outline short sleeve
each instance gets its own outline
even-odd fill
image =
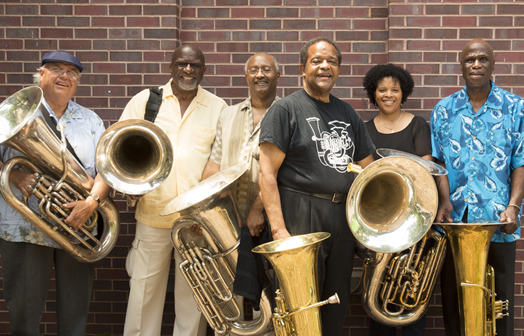
[[[437,117],[437,110],[444,107],[437,104],[433,109],[430,121],[430,134],[431,138],[432,156],[442,162],[444,162],[443,154],[442,153],[440,144],[440,140],[438,136],[439,121]]]
[[[281,106],[278,101],[267,112],[261,123],[259,144],[266,142],[270,143],[278,147],[283,153],[287,154],[291,142],[293,126],[291,124],[293,121],[291,114],[284,106]]]
[[[514,132],[514,137],[516,140],[513,145],[511,163],[512,168],[514,169],[524,165],[524,117],[523,119],[524,111],[524,99],[520,99],[520,101],[516,105],[515,117]]]
[[[415,149],[415,154],[421,157],[432,154],[431,139],[430,128],[427,122],[421,117],[415,117],[415,126],[413,130],[413,141]]]
[[[356,111],[352,110],[355,116],[355,130],[354,128],[356,149],[355,155],[355,162],[360,161],[373,154],[375,150],[375,147],[370,137],[364,122],[360,116]]]
[[[211,154],[209,160],[216,164],[221,165],[222,153],[222,125],[221,118],[219,118],[217,125],[215,140],[214,145],[213,143]]]

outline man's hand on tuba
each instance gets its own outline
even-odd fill
[[[10,182],[14,184],[21,191],[25,197],[30,198],[32,194],[31,190],[34,186],[36,182],[36,177],[32,174],[23,172],[17,169],[13,169],[9,177]]]
[[[73,209],[69,216],[63,221],[70,226],[75,230],[78,230],[87,221],[98,206],[98,202],[91,197],[87,197],[85,200],[77,201],[69,203],[63,204],[63,208],[69,208]]]

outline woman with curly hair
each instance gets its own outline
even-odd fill
[[[401,108],[414,89],[414,82],[408,71],[392,64],[384,64],[376,66],[369,70],[365,76],[363,84],[371,103],[378,108],[378,115],[366,123],[367,130],[376,148],[387,148],[399,150],[420,156],[428,160],[432,160],[431,152],[430,129],[425,119],[405,111]],[[396,336],[396,328],[383,325],[371,319],[369,331],[369,336]],[[414,336],[423,335],[425,327],[425,315],[416,322],[403,328],[403,336]],[[374,159],[380,159],[375,152]]]

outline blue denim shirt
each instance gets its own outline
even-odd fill
[[[81,161],[87,173],[94,178],[96,174],[95,160],[96,146],[105,129],[102,119],[94,112],[81,106],[73,101],[69,101],[68,106],[62,118],[58,121],[54,113],[44,98],[42,102],[49,112],[51,117],[58,123],[66,125],[65,133],[68,140]],[[58,248],[58,246],[43,234],[29,222],[23,218],[20,214],[11,208],[0,194],[0,239],[17,242],[24,242]],[[18,151],[6,146],[0,145],[0,160],[5,163],[9,159],[16,156],[25,156]],[[37,198],[33,196],[28,200],[30,206],[34,209],[38,209]],[[21,199],[22,195],[21,191],[12,184],[11,185],[14,194]]]
[[[491,81],[491,90],[487,100],[476,114],[469,100],[466,87],[439,102],[432,111],[431,125],[433,156],[446,164],[450,188],[450,199],[453,206],[452,218],[454,222],[460,222],[467,207],[468,211],[468,222],[481,221],[499,221],[501,213],[505,210],[510,198],[511,170],[524,165],[524,147],[522,134],[524,130],[524,99],[498,87]],[[499,227],[492,238],[492,242],[511,242],[520,239],[520,226],[511,236],[501,232]]]

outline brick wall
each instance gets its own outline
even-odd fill
[[[478,37],[486,39],[494,46],[497,63],[493,76],[498,85],[520,95],[524,95],[524,40],[524,3],[518,0],[496,1],[474,0],[465,1],[445,0],[174,0],[96,0],[91,3],[87,0],[4,0],[0,5],[0,97],[6,97],[28,85],[42,55],[51,50],[62,49],[72,52],[83,62],[85,69],[76,96],[77,102],[96,111],[108,124],[116,121],[129,98],[145,87],[162,84],[169,79],[167,63],[179,42],[196,44],[205,52],[208,69],[202,85],[231,103],[239,102],[248,95],[242,68],[249,55],[261,51],[273,54],[282,65],[278,95],[286,96],[301,86],[298,64],[298,51],[304,41],[317,36],[327,36],[338,42],[343,52],[343,67],[334,94],[352,104],[366,120],[377,113],[369,105],[361,87],[363,74],[375,64],[389,62],[404,66],[413,74],[417,87],[405,106],[408,111],[428,118],[435,103],[463,85],[458,66],[459,53],[466,41]],[[123,223],[118,245],[109,257],[98,263],[94,294],[88,326],[88,335],[122,334],[128,291],[128,279],[125,269],[125,256],[133,238],[135,217],[122,201],[117,201]],[[523,242],[519,240],[517,256],[515,335],[524,335]],[[368,323],[357,296],[353,296],[343,335],[365,335]],[[443,335],[440,299],[436,294],[429,309],[426,336]],[[52,288],[43,319],[41,334],[55,334],[54,318],[55,293]],[[167,293],[163,333],[169,336],[173,321],[172,293]],[[8,316],[4,301],[0,301],[0,334],[8,334]]]

